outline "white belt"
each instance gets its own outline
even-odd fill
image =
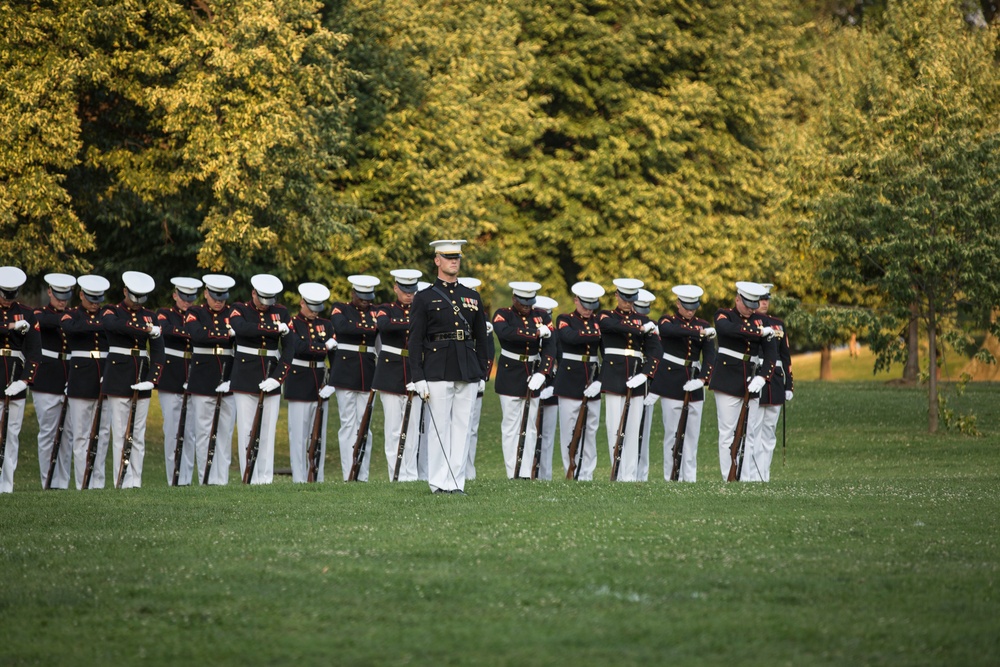
[[[718,347],[718,353],[745,361],[749,361],[757,365],[761,365],[762,359],[758,356],[751,356],[748,354],[743,354],[724,347]]]
[[[409,355],[408,350],[392,346],[384,345],[384,343],[381,347],[381,352],[387,352],[398,355],[402,357],[408,357]]]
[[[127,348],[115,346],[110,346],[108,350],[108,354],[116,354],[126,356],[135,356],[144,358],[148,358],[149,356],[147,351],[133,348]]]
[[[192,354],[222,356],[232,356],[233,352],[231,348],[217,347],[192,347]]]
[[[187,359],[191,359],[191,353],[183,350],[179,350],[171,348],[165,348],[164,351],[166,355],[171,356]]]
[[[290,365],[311,368],[315,368],[319,365],[323,365],[323,360],[313,360],[313,361],[295,358],[293,358]]]
[[[563,352],[561,356],[564,360],[569,360],[585,362],[591,362],[596,363],[598,359],[597,355],[581,355]]]
[[[374,346],[360,345],[361,346],[343,343],[339,343],[336,349],[344,351],[352,351],[362,353],[366,353],[375,354]],[[382,349],[385,349],[384,345]]]
[[[13,357],[18,359],[24,362],[24,356],[21,351],[5,348],[0,350],[0,356],[7,357]]]
[[[540,360],[540,354],[535,354],[530,355],[524,354],[519,354],[507,351],[508,350],[501,349],[500,355],[502,356],[523,362],[536,362]]]
[[[641,359],[644,355],[640,351],[626,348],[607,348],[603,350],[605,355],[609,354],[622,356],[633,357]]]
[[[701,361],[691,361],[666,353],[663,354],[663,359],[678,364],[685,366],[689,366],[699,370],[701,369]]]
[[[74,351],[69,354],[73,358],[84,358],[101,359],[105,358],[109,355],[106,351],[92,350],[86,351]]]
[[[72,356],[68,353],[60,353],[44,349],[42,349],[41,352],[42,356],[55,359],[64,360]]]
[[[249,355],[265,357],[265,356],[269,356],[277,358],[281,355],[277,349],[272,350],[264,348],[256,348],[238,345],[235,348],[237,352]]]

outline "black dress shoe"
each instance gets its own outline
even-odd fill
[[[434,490],[432,493],[435,494],[446,494],[450,493],[450,491],[445,489],[439,488]]]
[[[468,495],[464,490],[458,489],[454,489],[449,492],[452,494],[462,495],[464,496]]]

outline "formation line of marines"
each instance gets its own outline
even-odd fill
[[[372,457],[370,419],[376,393],[384,413],[384,450],[391,481],[426,480],[433,492],[464,494],[465,482],[476,477],[475,461],[484,388],[495,367],[495,390],[502,408],[501,443],[507,478],[551,479],[557,426],[563,473],[568,479],[591,480],[595,474],[602,398],[613,480],[644,481],[649,477],[650,430],[656,402],[662,407],[664,479],[694,482],[705,388],[713,390],[717,408],[721,478],[768,482],[780,408],[793,397],[789,349],[782,321],[768,314],[770,284],[738,282],[733,307],[719,309],[711,322],[696,316],[704,290],[692,284],[673,287],[676,309],[655,321],[648,316],[655,297],[635,278],[614,279],[614,308],[600,309],[605,289],[592,281],[573,284],[573,311],[552,316],[559,303],[538,293],[541,284],[524,281],[511,282],[512,302],[488,317],[475,279],[459,276],[464,239],[431,242],[437,274],[428,284],[414,268],[391,271],[394,302],[375,305],[376,276],[350,275],[351,301],[333,303],[328,318],[324,315],[331,290],[314,281],[298,284],[299,304],[295,315],[277,301],[285,286],[269,273],[252,276],[250,300],[230,303],[236,280],[221,274],[171,278],[173,306],[154,311],[144,306],[156,287],[153,277],[135,270],[122,273],[122,300],[105,304],[112,284],[100,275],[45,274],[49,304],[33,310],[16,300],[28,277],[17,267],[0,267],[0,361],[5,389],[0,427],[0,492],[12,492],[26,398],[30,388],[37,416],[40,481],[44,489],[103,488],[110,444],[113,482],[118,488],[141,487],[149,402],[155,388],[163,416],[164,458],[168,485],[228,484],[235,433],[240,474],[246,483],[269,484],[274,476],[274,444],[282,393],[286,402],[292,481],[324,481],[328,399],[336,397],[341,478],[367,481]],[[80,306],[67,307],[77,289]]]

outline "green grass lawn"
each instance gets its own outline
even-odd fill
[[[154,398],[143,489],[40,492],[33,442],[34,418],[29,406],[14,494],[0,497],[0,664],[293,664],[696,665],[996,665],[1000,659],[1000,458],[1000,386],[974,384],[963,399],[978,412],[984,438],[926,434],[926,393],[874,383],[802,383],[787,414],[787,458],[777,452],[770,485],[726,484],[719,480],[712,400],[706,407],[697,484],[609,484],[606,445],[602,435],[597,483],[511,482],[504,478],[499,445],[497,397],[487,394],[477,480],[468,484],[469,497],[431,495],[425,483],[389,484],[380,444],[368,484],[293,485],[286,476],[267,487],[167,488]],[[661,470],[662,450],[654,447],[651,471]]]

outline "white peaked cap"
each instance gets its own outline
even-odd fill
[[[207,274],[202,277],[204,284],[211,292],[220,293],[227,293],[231,288],[235,286],[236,282],[232,277],[220,274]]]
[[[535,297],[537,292],[541,287],[540,283],[527,281],[516,281],[508,283],[512,290],[514,295],[522,298],[529,299]]]
[[[203,282],[195,278],[187,277],[173,277],[170,281],[177,291],[181,293],[191,295],[196,294],[199,289],[203,286]]]
[[[299,294],[306,303],[312,305],[323,305],[330,297],[331,292],[327,287],[321,284],[313,282],[308,282],[298,285]]]
[[[20,288],[26,282],[27,277],[24,271],[19,268],[10,266],[0,267],[0,289],[14,291]]]
[[[634,300],[639,290],[644,285],[643,281],[637,279],[623,278],[613,279],[613,283],[620,294],[628,300]]]
[[[767,288],[760,284],[755,282],[744,281],[740,281],[735,283],[739,295],[750,301],[759,301],[759,299],[768,293]]]
[[[407,286],[412,285],[416,285],[419,279],[422,275],[421,271],[414,269],[398,269],[390,271],[390,273],[398,284]]]
[[[122,274],[122,280],[129,292],[136,296],[142,296],[147,295],[155,289],[155,281],[151,276],[145,273],[137,271],[127,271]]]
[[[641,307],[648,307],[652,302],[656,300],[656,296],[647,290],[643,289],[638,289],[637,297],[634,303]]]
[[[375,287],[381,282],[379,278],[368,275],[351,275],[347,279],[356,293],[360,294],[366,294],[373,293]]]
[[[267,298],[274,297],[283,290],[283,282],[278,278],[270,274],[257,274],[252,276],[250,281],[253,288],[257,293],[258,297]]]
[[[458,239],[456,240],[440,240],[434,241],[429,244],[433,248],[437,254],[461,254],[463,245],[468,242],[465,240]]]
[[[482,282],[480,279],[472,277],[459,277],[458,282],[462,285],[470,289],[476,289],[481,286]]]
[[[104,294],[110,287],[110,282],[104,277],[96,275],[84,275],[77,279],[77,283],[86,295],[96,297],[103,298]]]
[[[54,293],[70,293],[72,289],[77,283],[76,279],[70,275],[62,273],[49,273],[44,276],[45,281]]]
[[[607,293],[603,286],[592,282],[582,281],[574,284],[571,289],[572,293],[582,301],[589,302],[597,301]]]
[[[559,306],[558,302],[550,297],[544,296],[537,296],[534,306],[536,308],[550,312]]]
[[[699,302],[705,291],[700,287],[695,285],[688,285],[686,284],[674,286],[671,291],[677,296],[680,301],[690,303]]]

